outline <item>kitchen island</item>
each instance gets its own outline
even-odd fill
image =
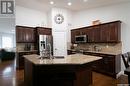
[[[102,57],[92,56],[79,54],[69,55],[65,57],[62,58],[62,57],[51,59],[42,59],[42,60],[38,58],[40,56],[33,54],[35,55],[27,55],[23,56],[25,57],[24,79],[25,83],[26,86],[88,86],[92,84],[92,74],[91,67],[94,61],[102,59]]]

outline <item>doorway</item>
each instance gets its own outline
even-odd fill
[[[54,49],[53,47],[54,56],[66,56],[67,54],[67,43],[66,36],[66,32],[53,32],[53,43]]]

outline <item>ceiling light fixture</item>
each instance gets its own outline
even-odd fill
[[[84,0],[82,1],[87,2],[89,0]]]
[[[70,2],[68,2],[68,5],[71,6],[73,4]]]
[[[50,1],[50,4],[53,5],[55,3],[52,1]]]

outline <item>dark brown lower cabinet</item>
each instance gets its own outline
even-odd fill
[[[37,51],[24,51],[26,52],[22,51],[24,52],[16,52],[16,68],[19,69],[24,69],[24,56],[23,58],[24,55],[37,54]]]
[[[67,51],[67,55],[76,54],[76,51],[68,50]]]
[[[40,64],[35,64],[27,59],[25,59],[25,63],[24,78],[25,86],[91,86],[92,84],[92,72],[91,67],[92,63],[83,64],[81,65],[68,64],[60,65],[62,64],[53,65],[55,64],[49,65],[42,64],[38,65]]]
[[[95,61],[92,67],[94,71],[96,71],[110,76],[116,78],[116,76],[121,70],[121,60],[120,56],[121,58],[120,54],[118,55],[103,54],[101,53],[87,52],[83,53],[86,55],[100,56],[103,57],[101,60]]]

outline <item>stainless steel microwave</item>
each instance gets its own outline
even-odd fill
[[[77,35],[79,36],[75,36],[75,43],[86,43],[87,41],[87,36],[85,35]]]

